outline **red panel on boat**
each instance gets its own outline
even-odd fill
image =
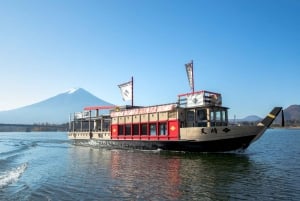
[[[179,132],[180,128],[179,125],[179,121],[177,120],[172,120],[174,121],[169,121],[168,123],[169,137],[174,139],[174,138],[178,139],[179,137]]]
[[[118,125],[111,125],[111,134],[113,139],[114,139],[118,137]]]

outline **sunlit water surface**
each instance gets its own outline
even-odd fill
[[[271,129],[266,132],[264,136],[252,145],[243,153],[198,154],[160,151],[114,150],[75,146],[67,139],[66,133],[0,133],[0,200],[142,200],[274,200],[300,200],[300,130]]]

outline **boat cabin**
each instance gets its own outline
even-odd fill
[[[147,107],[135,106],[125,106],[121,107],[109,106],[102,106],[88,107],[84,108],[84,112],[74,114],[70,121],[70,128],[69,137],[80,138],[110,139],[129,140],[175,140],[182,139],[181,134],[186,133],[186,129],[193,128],[205,127],[228,126],[228,108],[222,106],[221,94],[205,91],[193,92],[195,93],[182,94],[178,96],[178,102],[174,103]],[[105,114],[100,112],[104,110],[108,112]]]
[[[207,91],[200,91],[198,92],[178,95],[178,99],[179,107],[183,109],[180,114],[181,114],[180,120],[181,122],[181,127],[207,127],[224,126],[228,126],[228,107],[222,107],[222,99],[221,94],[216,93]]]

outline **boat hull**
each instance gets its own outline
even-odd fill
[[[251,143],[253,139],[255,139],[256,135],[245,136],[236,138],[207,141],[184,140],[164,141],[152,141],[130,140],[106,140],[94,139],[90,140],[86,139],[77,140],[73,140],[74,144],[79,145],[85,146],[89,146],[101,148],[101,147],[115,149],[128,149],[151,150],[161,150],[174,151],[197,152],[225,152],[239,150],[243,150],[247,148]]]
[[[225,152],[245,149],[266,131],[266,127],[262,126],[229,126],[227,127],[215,127],[211,128],[203,127],[181,128],[181,132],[180,139],[168,139],[164,140],[160,138],[153,139],[145,139],[139,138],[135,139],[131,136],[133,138],[124,139],[120,138],[116,139],[111,139],[109,133],[104,134],[88,132],[69,132],[69,139],[73,140],[74,144],[79,145],[91,146],[98,147],[129,149],[153,150],[162,149],[160,150],[177,151],[200,152]]]

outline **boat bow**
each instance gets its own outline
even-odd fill
[[[274,107],[272,111],[259,123],[258,122],[257,126],[260,126],[265,128],[263,129],[262,130],[251,142],[252,143],[260,138],[264,133],[266,129],[270,127],[273,122],[282,110],[282,107]]]
[[[274,107],[272,111],[259,123],[258,122],[258,126],[265,126],[267,128],[271,127],[270,126],[276,118],[281,111],[282,111],[282,107]]]

